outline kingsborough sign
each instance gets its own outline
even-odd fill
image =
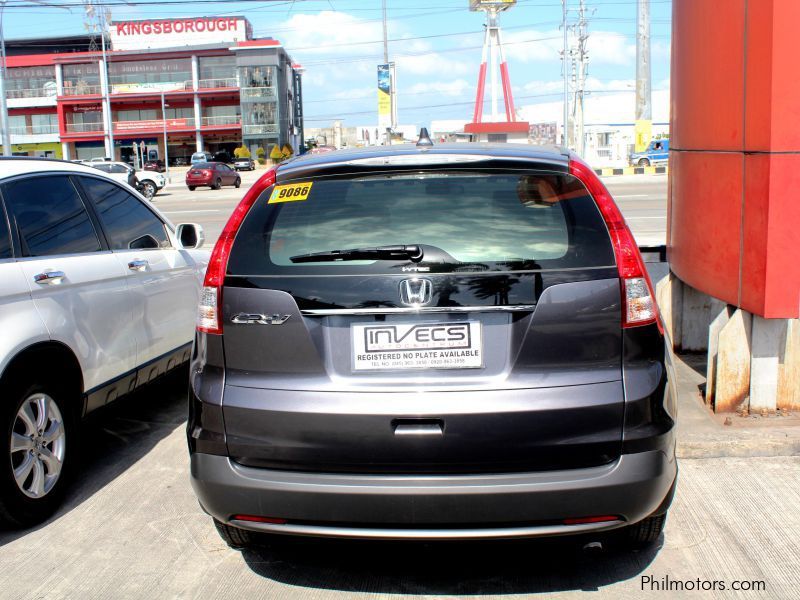
[[[113,22],[109,30],[113,50],[135,50],[140,49],[176,47],[209,43],[231,43],[249,39],[250,27],[246,19],[242,17],[200,17],[196,18],[160,19]]]

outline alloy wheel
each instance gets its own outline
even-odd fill
[[[48,394],[37,392],[27,397],[22,403],[16,414],[12,427],[10,443],[10,458],[15,482],[22,493],[31,498],[40,498],[48,494],[53,488],[61,475],[65,453],[66,439],[63,418],[56,402]]]

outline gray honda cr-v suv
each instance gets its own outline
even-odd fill
[[[230,546],[243,547],[255,541],[254,532],[353,538],[467,539],[548,536],[626,528],[631,540],[648,543],[660,535],[674,490],[677,468],[674,451],[675,395],[667,373],[671,370],[651,285],[633,238],[607,190],[589,167],[563,149],[508,145],[456,144],[431,147],[400,146],[356,150],[297,158],[262,176],[235,210],[212,254],[201,302],[193,362],[188,430],[192,483],[201,504]]]

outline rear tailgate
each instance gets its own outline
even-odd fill
[[[358,472],[488,472],[575,467],[607,463],[619,455],[624,405],[621,378],[620,288],[607,229],[587,191],[572,176],[555,172],[466,172],[454,170],[408,174],[394,173],[297,180],[267,190],[248,214],[235,241],[222,294],[226,382],[223,406],[229,453],[242,464],[286,469]],[[423,260],[376,260],[294,263],[291,256],[334,249],[413,243],[424,247]],[[282,191],[300,188],[302,192],[275,203]]]

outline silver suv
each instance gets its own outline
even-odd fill
[[[189,358],[201,278],[208,261],[208,253],[198,249],[203,243],[202,228],[191,223],[175,227],[131,188],[117,182],[92,167],[62,161],[14,158],[0,160],[0,392],[0,472],[0,523],[22,527],[42,520],[57,508],[74,455],[78,419],[181,364]]]

